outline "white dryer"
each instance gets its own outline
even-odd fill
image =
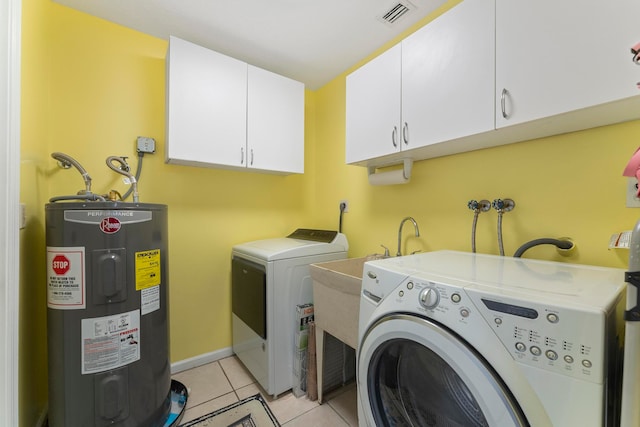
[[[448,251],[434,252],[367,262],[364,267],[359,329],[359,344],[357,360],[358,408],[360,426],[471,426],[598,427],[618,425],[622,352],[624,297],[624,271],[616,269]]]
[[[312,281],[309,270],[309,264],[347,258],[348,242],[344,235],[335,231],[298,229],[287,237],[261,240],[235,245],[232,251],[232,347],[234,352],[268,394],[275,396],[293,387],[293,358],[296,306],[313,302]]]

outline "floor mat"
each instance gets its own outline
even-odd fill
[[[181,425],[181,427],[280,427],[279,423],[260,394],[256,394],[226,407],[205,415]]]

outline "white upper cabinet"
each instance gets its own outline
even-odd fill
[[[382,163],[404,157],[414,157],[415,149],[487,131],[494,130],[494,0],[466,0],[390,49],[347,76],[346,101],[346,163]]]
[[[347,76],[346,81],[346,163],[352,163],[375,158],[400,151],[401,137],[401,45],[396,45]]]
[[[304,85],[299,82],[259,68],[249,65],[248,74],[247,143],[248,155],[247,159],[248,167],[264,170],[293,173],[304,173]]]
[[[255,170],[282,173],[304,173],[304,88],[303,84],[256,67],[175,37],[171,37],[167,59],[167,133],[166,156],[167,162],[186,165]]]
[[[638,95],[639,91],[635,84],[640,78],[640,68],[632,63],[630,48],[640,40],[640,0],[597,1],[593,0],[496,0],[496,124],[498,128],[557,115]]]
[[[640,68],[632,62],[631,47],[640,42],[640,0],[619,0],[615,2],[566,0],[465,0],[450,10],[347,77],[347,137],[346,141],[347,163],[371,166],[391,165],[407,158],[417,160],[517,142],[640,118]],[[400,86],[400,96],[393,92]],[[399,78],[397,61],[401,63]],[[389,140],[397,143],[390,147]]]
[[[171,36],[167,64],[168,69],[167,84],[167,140],[166,155],[168,162],[199,165],[217,164],[241,166],[241,150],[246,144],[247,64],[229,57]]]
[[[495,43],[494,0],[466,0],[402,41],[402,123],[408,148],[416,148],[494,130],[494,89]]]

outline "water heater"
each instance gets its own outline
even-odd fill
[[[167,206],[155,204],[98,201],[53,203],[46,204],[46,239],[49,376],[49,426],[54,427],[113,427],[163,426],[170,412],[171,386],[169,354],[167,242]]]

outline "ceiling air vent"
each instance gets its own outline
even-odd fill
[[[393,5],[390,9],[378,16],[378,20],[390,25],[394,24],[415,7],[407,1],[403,1],[397,3]]]

